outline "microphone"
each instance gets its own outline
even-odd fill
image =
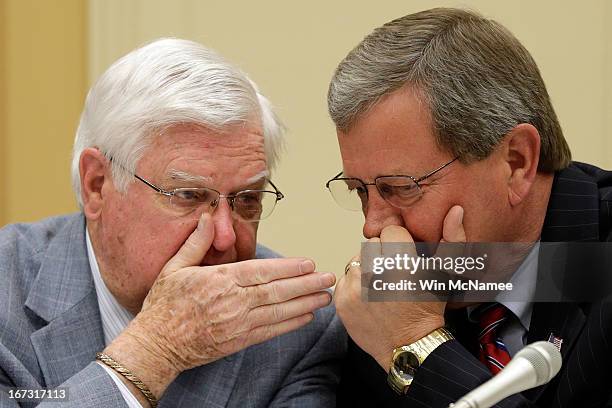
[[[555,345],[546,341],[539,341],[526,346],[517,353],[501,372],[467,394],[449,407],[458,408],[489,408],[506,397],[547,383],[559,372],[562,362],[561,354]]]

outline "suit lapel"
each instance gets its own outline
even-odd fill
[[[83,215],[72,216],[50,241],[46,251],[42,256],[41,266],[29,292],[25,304],[28,309],[48,323],[30,336],[46,386],[51,387],[57,386],[83,368],[95,359],[95,353],[104,347],[102,328],[97,300],[88,261],[85,243],[85,225]]]
[[[599,194],[597,184],[576,166],[572,165],[555,175],[541,236],[541,242],[594,242],[599,240]],[[563,339],[561,352],[564,362],[572,351],[576,340],[581,332],[586,321],[586,317],[579,303],[573,302],[538,302],[534,304],[527,344],[537,341],[548,340],[550,335]],[[530,400],[535,400],[548,388],[545,386],[532,389],[524,393]],[[557,267],[546,268],[553,273],[563,273],[565,269],[562,264]],[[549,286],[551,281],[549,277],[543,277]],[[558,282],[562,282],[563,277],[559,276]]]
[[[96,352],[103,350],[104,342],[95,291],[94,289],[91,293],[67,311],[41,329],[33,333],[30,338],[45,380],[46,386],[54,387],[62,383],[94,361]]]
[[[575,303],[563,302],[565,303],[536,303],[534,306],[531,324],[531,328],[528,335],[527,344],[538,341],[547,341],[551,334],[564,340],[561,347],[562,360],[567,362],[569,354],[573,351],[573,347],[586,322],[586,317],[581,308]],[[555,378],[551,382],[544,386],[535,388],[528,390],[523,393],[527,398],[533,401],[537,400],[550,384],[555,383]]]
[[[541,242],[565,242],[588,241],[594,242],[599,241],[599,196],[598,185],[587,175],[576,166],[571,165],[566,169],[562,170],[555,175],[541,236]]]

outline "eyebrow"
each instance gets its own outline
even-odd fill
[[[255,184],[263,180],[268,179],[270,174],[268,170],[265,170],[261,172],[250,178],[245,181],[249,184]]]
[[[183,182],[203,183],[208,185],[212,184],[212,178],[207,176],[195,175],[182,171],[174,169],[171,169],[168,174],[171,179]],[[246,180],[246,184],[244,188],[248,188],[247,189],[268,179],[269,175],[269,170],[265,170]]]
[[[195,175],[178,170],[174,169],[171,169],[168,174],[171,179],[180,181],[189,182],[212,183],[212,178],[210,177]]]

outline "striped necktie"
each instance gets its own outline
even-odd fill
[[[511,358],[505,345],[498,334],[498,330],[507,318],[507,310],[503,305],[496,303],[481,305],[477,310],[480,331],[478,338],[480,347],[479,354],[480,361],[484,363],[494,375],[500,371],[507,365]]]

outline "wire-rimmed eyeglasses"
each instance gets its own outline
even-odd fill
[[[343,208],[353,211],[361,211],[366,207],[368,199],[368,190],[367,186],[375,186],[382,198],[392,205],[399,208],[407,208],[416,202],[422,195],[422,191],[420,183],[445,168],[459,158],[455,158],[439,167],[418,178],[407,175],[389,175],[379,176],[371,183],[367,183],[358,178],[350,177],[342,177],[343,172],[341,172],[327,182],[326,187],[330,192],[335,201]]]
[[[212,214],[218,206],[221,198],[227,200],[234,214],[242,220],[248,222],[257,222],[270,216],[276,205],[284,196],[270,179],[266,179],[266,183],[270,185],[274,190],[258,189],[248,189],[231,194],[225,195],[214,189],[206,187],[196,187],[176,188],[167,190],[160,187],[134,173],[130,172],[122,166],[120,166],[123,170],[127,171],[134,177],[163,196],[169,198],[171,208],[180,216],[186,216],[193,215],[196,219],[202,214],[196,210],[203,208],[207,212]],[[108,159],[113,162],[112,156]]]
[[[134,177],[160,194],[169,198],[171,206],[180,213],[185,215],[196,213],[198,208],[204,208],[204,211],[211,213],[218,207],[220,199],[225,197],[234,213],[243,220],[249,222],[256,222],[264,219],[270,216],[274,209],[277,202],[285,197],[269,179],[267,182],[274,190],[243,190],[233,194],[225,195],[214,189],[206,187],[182,188],[177,188],[170,190],[163,189],[134,173]]]

